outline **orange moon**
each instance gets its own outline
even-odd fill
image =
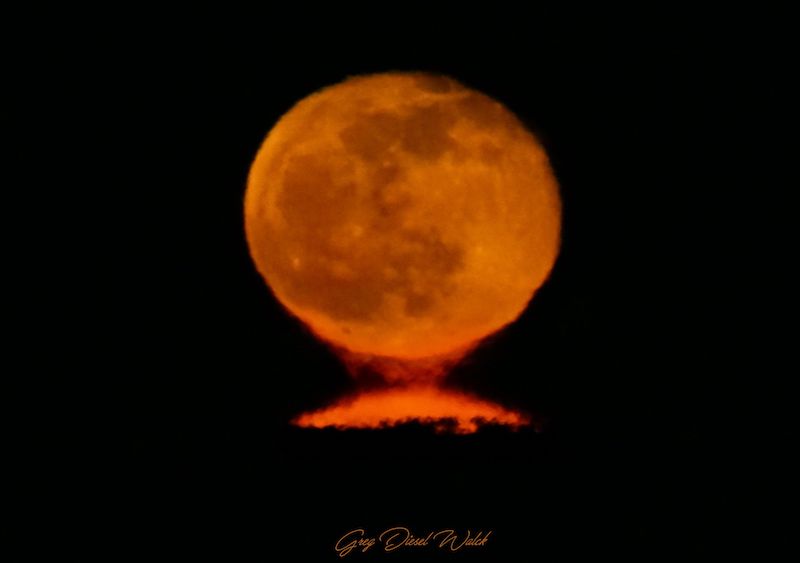
[[[245,198],[245,228],[252,259],[279,301],[323,339],[357,353],[410,359],[449,354],[468,347],[516,319],[550,273],[560,248],[561,208],[558,186],[543,146],[508,109],[496,101],[449,78],[421,73],[385,73],[351,78],[306,97],[289,110],[268,133],[250,170]]]

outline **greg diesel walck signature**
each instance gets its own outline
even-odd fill
[[[335,545],[335,549],[339,557],[344,557],[355,551],[365,553],[373,548],[389,552],[404,548],[410,549],[431,547],[456,551],[467,548],[476,548],[485,547],[493,531],[472,533],[471,529],[462,534],[452,529],[444,529],[430,532],[426,535],[415,536],[407,527],[394,527],[384,531],[376,536],[368,536],[365,529],[360,528],[349,531],[340,538]]]

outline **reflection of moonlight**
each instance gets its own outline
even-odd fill
[[[358,353],[410,359],[445,354],[467,346],[514,320],[549,274],[558,251],[560,226],[560,198],[545,152],[534,138],[504,106],[451,80],[430,75],[394,73],[353,78],[303,99],[277,123],[260,149],[250,174],[245,204],[247,237],[255,263],[280,301],[324,339]]]

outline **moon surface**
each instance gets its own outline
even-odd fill
[[[558,186],[543,146],[506,107],[489,97],[446,77],[420,73],[385,73],[351,78],[306,97],[289,110],[269,132],[250,170],[245,198],[245,228],[252,259],[279,301],[323,339],[357,353],[410,359],[441,355],[469,346],[516,319],[552,270],[560,245],[561,207]]]

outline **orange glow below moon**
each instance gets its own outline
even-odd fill
[[[418,422],[432,426],[439,431],[448,431],[460,434],[475,433],[481,425],[490,424],[501,425],[516,429],[530,424],[530,418],[524,414],[461,392],[429,386],[414,386],[405,388],[367,391],[323,409],[302,415],[292,422],[296,425],[302,427],[348,429],[346,428],[379,429],[411,422]]]

